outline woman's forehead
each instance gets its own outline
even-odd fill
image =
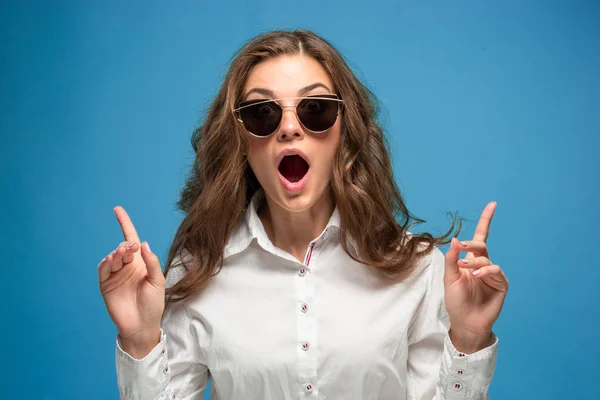
[[[320,63],[314,59],[310,57],[300,55],[286,56],[272,58],[256,65],[251,72],[246,82],[243,93],[246,94],[253,89],[264,89],[277,97],[284,97],[303,96],[307,91],[322,92],[329,92],[333,89],[331,79]]]

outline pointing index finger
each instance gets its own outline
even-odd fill
[[[497,203],[495,202],[490,202],[485,208],[482,213],[474,234],[473,241],[481,241],[485,242],[488,236],[491,223]]]
[[[140,240],[136,230],[127,213],[122,206],[116,206],[113,211],[114,211],[123,233],[124,237],[127,242],[135,242],[140,244]]]

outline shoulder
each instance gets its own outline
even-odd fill
[[[425,257],[425,262],[424,262],[427,274],[430,278],[435,279],[436,277],[443,276],[444,271],[445,267],[445,256],[441,250],[435,245]]]
[[[187,249],[183,249],[177,252],[167,272],[166,279],[166,287],[168,288],[173,286],[187,275],[188,271],[191,266],[193,261],[193,256]]]
[[[439,247],[433,246],[426,254],[419,258],[416,263],[415,268],[412,272],[414,280],[418,282],[418,286],[422,287],[426,292],[439,291],[443,286],[443,279],[445,268],[445,255]],[[422,243],[418,247],[418,251],[422,251],[426,249],[426,244]]]
[[[439,247],[433,246],[428,252],[419,259],[415,273],[422,275],[433,275],[441,273],[443,274],[445,263],[445,256]],[[424,251],[428,245],[422,242],[417,247],[417,251]],[[414,234],[407,231],[405,234],[405,241],[408,241]]]
[[[426,255],[423,264],[423,271],[421,272],[424,284],[423,287],[428,303],[432,304],[437,310],[443,308],[444,298],[444,291],[445,256],[443,252],[435,245],[432,250]]]

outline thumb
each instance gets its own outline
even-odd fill
[[[148,242],[144,242],[141,247],[141,255],[146,265],[148,275],[148,279],[151,283],[156,285],[160,283],[163,279],[163,274],[158,257],[153,253],[151,251]]]
[[[460,252],[458,241],[454,236],[451,240],[450,247],[447,252],[445,256],[445,276],[447,283],[451,283],[460,277],[460,273],[458,263]]]

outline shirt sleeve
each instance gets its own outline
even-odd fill
[[[163,315],[161,323],[161,336],[160,341],[149,354],[142,359],[135,359],[122,349],[117,334],[116,347],[116,362],[117,382],[121,400],[170,400],[177,399],[184,400],[201,399],[207,386],[210,373],[206,365],[202,364],[198,340],[191,327],[189,314],[183,301],[168,304]],[[186,272],[185,268],[181,265],[171,269],[167,275],[166,284],[168,288],[177,282]]]
[[[422,307],[409,333],[408,344],[408,367],[407,395],[409,400],[448,400],[452,399],[473,400],[489,400],[488,392],[495,370],[498,342],[498,338],[494,335],[495,343],[473,354],[460,353],[454,348],[448,333],[450,325],[444,299],[444,287],[443,278],[445,265],[444,254],[436,247],[431,255],[430,262],[423,273],[427,276],[427,289],[422,303]]]

